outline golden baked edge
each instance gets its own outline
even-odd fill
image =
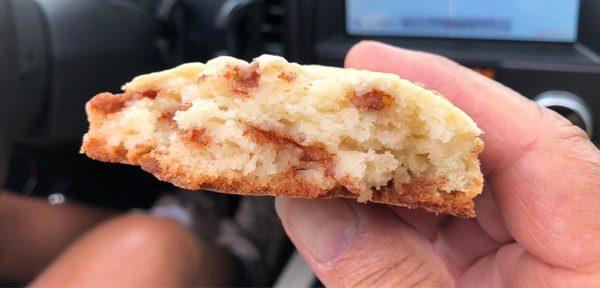
[[[271,182],[266,186],[259,183],[250,177],[240,174],[214,178],[204,177],[191,178],[183,173],[177,163],[162,163],[147,150],[135,151],[128,151],[121,149],[110,149],[101,138],[90,138],[83,142],[81,152],[98,161],[135,165],[152,174],[159,180],[169,182],[181,188],[192,190],[204,189],[222,193],[255,196],[283,196],[293,198],[303,198],[312,199],[341,197],[342,198],[357,199],[358,195],[349,192],[345,187],[338,185],[328,191],[321,191],[318,186],[304,181],[296,181],[284,174],[273,177]],[[373,193],[371,202],[413,208],[420,208],[437,214],[444,213],[464,218],[475,217],[475,205],[470,195],[479,193],[483,184],[483,180],[479,183],[474,183],[469,191],[453,191],[449,193],[434,188],[441,185],[432,181],[422,181],[414,180],[409,183],[402,185],[402,191],[394,191],[394,185],[388,185]],[[483,150],[484,143],[477,138],[478,142],[472,153],[476,156]],[[139,155],[139,157],[130,158],[126,155]]]

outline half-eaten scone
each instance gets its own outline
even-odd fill
[[[305,198],[348,197],[362,202],[369,201],[424,209],[466,217],[475,216],[473,198],[482,191],[483,180],[478,158],[484,143],[477,137],[482,133],[472,119],[441,96],[392,74],[318,66],[302,66],[275,56],[263,55],[250,63],[229,57],[219,57],[204,64],[198,63],[185,64],[170,70],[140,76],[124,86],[122,94],[100,93],[89,101],[86,107],[91,128],[84,137],[81,152],[96,160],[137,165],[161,179],[187,189],[204,189],[244,195],[270,195]]]

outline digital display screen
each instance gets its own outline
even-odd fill
[[[407,36],[453,38],[509,40],[569,42],[576,42],[580,0],[346,0],[346,27],[348,34],[369,36]]]

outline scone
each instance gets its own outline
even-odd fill
[[[229,57],[219,57],[204,64],[190,63],[166,71],[140,76],[124,86],[122,94],[101,93],[92,98],[86,105],[90,128],[84,137],[81,152],[96,160],[137,165],[161,179],[187,189],[204,189],[243,195],[271,195],[304,198],[320,198],[343,197],[414,208],[466,217],[475,217],[473,198],[481,192],[483,183],[478,157],[484,143],[477,137],[482,133],[473,120],[438,94],[392,74],[318,66],[301,66],[276,56],[264,55],[250,63]]]

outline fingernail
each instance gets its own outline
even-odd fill
[[[276,210],[292,239],[297,245],[301,245],[303,250],[307,251],[318,261],[322,263],[332,262],[346,250],[355,238],[358,226],[358,219],[355,212],[346,200],[340,199],[315,200],[293,199],[278,198],[276,201]]]

